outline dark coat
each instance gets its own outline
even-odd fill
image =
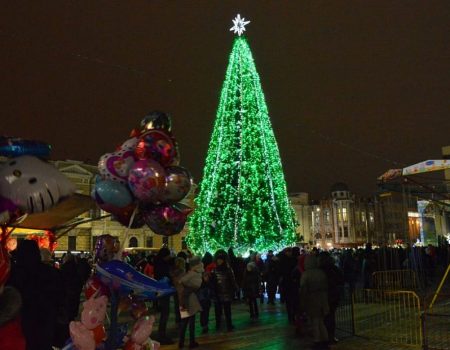
[[[216,267],[211,273],[211,277],[212,295],[214,300],[222,302],[232,301],[234,297],[235,292],[237,291],[238,287],[236,283],[233,271],[230,267],[224,264],[224,265]]]
[[[333,259],[329,256],[320,256],[320,265],[322,269],[325,273],[327,277],[328,285],[328,300],[330,308],[337,308],[340,300],[345,282],[344,276],[342,272],[334,263]]]
[[[244,291],[244,296],[248,298],[255,298],[259,297],[260,292],[261,280],[260,274],[258,270],[255,267],[255,269],[251,271],[245,270],[242,285],[243,293]]]
[[[18,291],[11,287],[6,287],[0,297],[0,349],[5,350],[25,350],[25,339],[23,334],[19,316],[21,305],[21,298]]]
[[[267,292],[270,293],[276,293],[280,278],[280,274],[278,264],[278,259],[274,257],[272,257],[266,261],[266,266],[265,277],[264,277],[267,283]]]
[[[51,350],[55,340],[55,336],[56,324],[61,305],[65,297],[63,285],[59,272],[54,268],[41,262],[39,249],[35,241],[26,240],[19,243],[17,254],[17,262],[12,267],[9,283],[18,290],[22,298],[22,308],[21,312],[22,322],[22,327],[27,343],[26,350]]]

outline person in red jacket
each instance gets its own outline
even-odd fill
[[[4,285],[9,276],[10,266],[9,258],[5,248],[0,244],[0,349],[5,350],[25,350],[26,346],[24,335],[23,336],[19,315],[21,307],[21,298],[20,294],[17,290],[10,286],[6,287]]]

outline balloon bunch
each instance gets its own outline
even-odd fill
[[[103,323],[104,319],[106,315],[108,300],[107,296],[101,296],[97,298],[94,295],[83,303],[83,310],[81,314],[81,321],[72,321],[69,326],[71,336],[74,347],[78,350],[93,350],[105,340],[106,334]]]
[[[171,132],[171,119],[166,113],[155,111],[150,113],[141,121],[140,129],[132,129],[131,138],[126,141],[114,152],[104,154],[100,159],[98,165],[100,178],[96,183],[92,195],[100,208],[112,214],[123,225],[138,228],[146,224],[157,234],[168,236],[178,234],[183,229],[188,215],[193,209],[179,203],[190,191],[192,178],[188,170],[179,165],[179,153],[176,141]]]

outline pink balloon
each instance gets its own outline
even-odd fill
[[[141,345],[145,343],[149,338],[152,332],[153,324],[155,320],[154,316],[149,316],[151,317],[145,316],[147,317],[140,318],[135,324],[132,330],[131,336],[131,340],[136,344]]]
[[[108,300],[107,296],[101,296],[97,298],[92,297],[83,303],[83,310],[81,314],[81,322],[87,329],[91,330],[102,324],[105,318]]]
[[[181,201],[189,193],[191,186],[192,182],[192,178],[188,170],[182,167],[176,166],[170,166],[165,169],[166,173],[166,177],[164,189],[163,193],[160,198],[162,202],[175,203]]]
[[[133,151],[129,150],[125,150],[121,149],[121,150],[111,153],[107,153],[102,156],[101,157],[98,164],[99,173],[103,179],[116,181],[123,184],[127,184],[128,175],[136,160],[136,158]]]
[[[162,235],[169,236],[177,234],[181,232],[184,227],[189,213],[179,209],[174,205],[161,205],[153,207],[147,209],[143,209],[143,217],[145,222],[154,233]]]
[[[75,349],[80,350],[95,350],[96,345],[93,333],[88,329],[80,322],[76,321],[72,321],[69,326],[70,334]]]
[[[164,188],[165,180],[165,172],[161,165],[155,161],[147,159],[144,159],[136,162],[130,171],[128,178],[128,183],[131,190],[136,198],[144,203],[156,203]]]

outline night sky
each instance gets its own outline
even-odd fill
[[[149,110],[160,109],[173,115],[173,132],[179,142],[183,165],[191,170],[196,181],[200,180],[234,34],[229,32],[234,16],[239,13],[251,22],[246,33],[256,62],[280,150],[289,192],[305,191],[317,198],[323,197],[334,182],[345,181],[354,192],[366,195],[375,190],[376,177],[390,168],[440,157],[442,146],[450,144],[450,30],[450,1],[300,1],[126,0],[84,0],[15,1],[3,2],[0,18],[0,39],[1,105],[0,134],[43,140],[53,144],[52,159],[75,159],[96,163],[101,154],[110,151],[127,138],[130,131]]]

